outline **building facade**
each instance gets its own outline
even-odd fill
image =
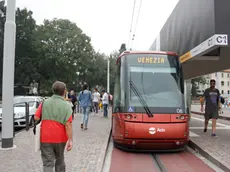
[[[216,88],[218,88],[222,96],[229,98],[230,98],[230,70],[227,70],[223,71],[210,74],[204,76],[206,79],[207,83],[205,84],[199,84],[197,85],[198,87],[197,93],[200,94],[202,94],[206,88],[207,88],[211,85],[209,85],[210,79],[212,79],[216,80]]]

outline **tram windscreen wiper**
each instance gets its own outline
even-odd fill
[[[149,109],[147,104],[139,92],[136,88],[133,82],[132,81],[128,81],[130,82],[130,87],[133,91],[135,94],[139,99],[142,104],[142,105],[146,112],[149,117],[153,117],[152,113],[151,113],[150,109]]]

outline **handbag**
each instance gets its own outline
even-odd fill
[[[42,114],[41,115],[40,121],[39,119],[39,121],[35,121],[34,124],[33,130],[34,136],[34,142],[35,140],[34,145],[35,152],[41,151],[40,150],[40,134],[42,119],[41,121],[42,117]],[[43,105],[43,103],[45,102],[43,102],[41,106],[44,106]],[[42,107],[41,108],[41,113],[42,113]]]

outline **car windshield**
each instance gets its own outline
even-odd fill
[[[25,102],[29,103],[30,108],[31,107],[34,106],[35,102],[35,98],[25,97],[14,97],[14,106],[17,107],[25,107]]]

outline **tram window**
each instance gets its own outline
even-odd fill
[[[125,100],[124,102],[125,97],[124,82],[124,75],[122,75],[124,69],[119,66],[117,67],[117,71],[115,79],[114,93],[113,102],[114,102],[113,107],[113,112],[120,112],[122,107],[123,109],[124,107]]]
[[[182,97],[183,97],[180,89],[180,80],[176,71],[176,68],[172,68],[168,67],[163,68],[131,67],[130,70],[130,79],[132,80],[139,92],[145,100],[148,106],[155,107],[177,107],[181,105],[182,103]],[[141,104],[133,91],[131,91],[130,100],[130,105],[135,106],[141,106]]]

